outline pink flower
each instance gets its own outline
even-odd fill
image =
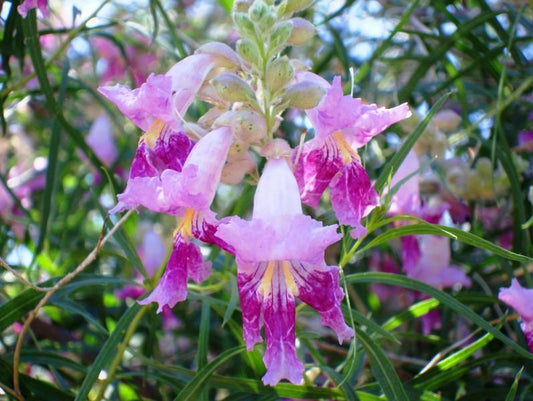
[[[335,77],[331,86],[325,81],[311,73],[300,74],[301,80],[311,80],[327,89],[327,93],[316,108],[307,111],[308,116],[316,131],[314,139],[305,144],[302,151],[296,150],[295,155],[301,154],[296,166],[295,174],[300,190],[302,201],[312,207],[317,207],[325,188],[330,187],[332,206],[341,224],[354,227],[351,233],[355,239],[367,233],[360,220],[369,214],[374,207],[378,205],[378,195],[372,187],[368,176],[362,165],[357,149],[364,145],[389,126],[412,115],[406,103],[392,109],[378,108],[375,104],[369,105],[362,104],[362,100],[343,94],[340,77]]]
[[[93,123],[86,138],[87,145],[88,145],[92,148],[96,155],[106,167],[110,167],[117,158],[117,150],[112,131],[111,122],[107,114],[101,114]]]
[[[273,385],[285,378],[294,383],[301,383],[304,366],[297,358],[295,348],[295,296],[320,312],[322,323],[335,330],[340,341],[353,337],[353,330],[345,324],[340,307],[343,293],[339,285],[338,267],[325,265],[324,254],[326,247],[340,239],[341,235],[336,232],[337,226],[324,226],[310,217],[303,215],[297,183],[285,159],[268,159],[256,191],[252,218],[249,222],[236,217],[219,226],[216,235],[233,247],[238,268],[238,285],[243,316],[244,338],[249,350],[258,342],[262,341],[261,328],[264,324],[267,349],[263,358],[268,371],[263,378],[264,384]]]
[[[146,131],[158,119],[178,131],[181,127],[181,122],[188,108],[193,101],[210,71],[216,67],[229,65],[232,61],[227,59],[233,54],[229,47],[220,44],[216,49],[220,52],[225,51],[224,55],[207,53],[197,53],[180,60],[164,75],[150,75],[145,83],[138,88],[132,90],[127,86],[119,84],[112,86],[99,87],[99,92],[117,105],[121,112],[140,128]]]
[[[165,305],[172,307],[178,302],[185,300],[187,293],[187,281],[190,277],[199,284],[209,276],[211,264],[204,261],[199,248],[192,240],[194,238],[217,245],[226,250],[232,250],[224,242],[214,236],[218,224],[213,212],[209,209],[215,195],[232,137],[230,128],[221,127],[208,134],[197,143],[187,157],[182,168],[166,168],[152,176],[134,178],[128,183],[129,191],[119,196],[119,208],[137,203],[159,212],[163,212],[180,216],[181,220],[175,232],[172,251],[164,274],[152,293],[139,303],[144,304],[156,301],[159,305],[158,312],[161,312]],[[138,163],[139,171],[143,172],[148,169],[142,163]],[[169,159],[175,153],[168,153]]]
[[[530,351],[533,352],[533,308],[530,307],[533,303],[533,289],[529,289],[523,288],[517,280],[518,279],[512,279],[510,288],[501,288],[499,293],[498,298],[516,310],[522,319],[521,327],[526,337]]]
[[[49,16],[48,5],[48,0],[24,0],[23,3],[18,6],[17,9],[20,14],[23,18],[26,18],[27,14],[31,9],[38,8],[39,10],[45,18]]]

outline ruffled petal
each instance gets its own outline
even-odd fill
[[[221,174],[232,139],[232,131],[225,126],[212,131],[200,140],[191,151],[186,160],[180,173],[174,170],[167,169],[161,175],[164,193],[170,204],[189,207],[201,211],[208,210],[214,198],[217,187],[220,181]]]
[[[159,282],[150,295],[138,303],[145,305],[155,301],[159,306],[157,312],[160,313],[164,306],[173,307],[177,303],[186,299],[187,293],[187,281],[189,277],[198,282],[203,281],[209,274],[211,266],[210,262],[204,262],[202,255],[198,246],[192,242],[184,241],[179,232],[174,239],[174,246],[165,271]]]
[[[238,260],[239,271],[238,276],[238,286],[240,302],[242,312],[243,326],[243,335],[248,351],[253,350],[254,345],[262,341],[261,330],[263,323],[262,305],[263,301],[262,295],[258,292],[258,288],[263,277],[267,264],[266,262],[248,264],[242,260]]]
[[[24,0],[22,4],[17,7],[17,10],[22,17],[26,18],[27,14],[31,9],[38,8],[39,10],[45,18],[49,16],[48,4],[48,0]]]
[[[332,179],[330,186],[330,190],[332,207],[340,223],[344,225],[348,225],[355,227],[351,232],[352,238],[359,238],[366,233],[366,229],[361,223],[361,219],[369,214],[379,203],[378,197],[377,193],[372,186],[365,170],[357,158],[352,158],[351,163],[346,164],[339,174]]]
[[[533,289],[523,288],[515,277],[511,282],[511,286],[508,288],[501,288],[499,292],[498,298],[516,310],[524,321],[528,324],[533,322],[533,308],[530,307],[533,305]]]
[[[331,141],[322,142],[324,146],[313,146],[314,139],[308,143],[304,145],[304,149],[300,155],[299,159],[296,164],[294,174],[298,184],[302,202],[314,208],[318,207],[322,194],[328,186],[335,175],[342,169],[343,165],[342,158],[338,150],[335,146],[331,146]],[[297,148],[294,153],[295,158],[299,153]]]
[[[303,378],[304,365],[298,359],[295,347],[295,302],[294,298],[287,288],[282,270],[279,266],[275,266],[272,275],[270,289],[270,293],[265,298],[263,306],[266,346],[266,351],[263,359],[267,368],[267,372],[263,377],[264,384],[274,386],[282,379],[286,379],[295,384],[299,384]]]
[[[351,339],[354,334],[353,329],[347,326],[341,311],[340,303],[344,296],[344,294],[339,284],[339,268],[334,266],[312,266],[306,263],[298,262],[292,262],[292,276],[298,289],[298,297],[303,301],[315,309],[320,313],[322,324],[332,328],[336,333],[340,344],[344,340]]]
[[[179,129],[181,125],[178,117],[174,112],[172,108],[172,80],[169,76],[151,74],[143,84],[138,88],[132,90],[129,86],[119,84],[112,86],[107,86],[99,87],[98,91],[117,106],[121,112],[140,128],[145,131],[149,128],[156,119],[160,119],[174,128]]]

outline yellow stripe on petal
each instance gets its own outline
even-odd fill
[[[192,235],[192,223],[194,219],[196,214],[195,210],[191,208],[187,208],[184,214],[179,222],[175,232],[180,232],[184,240],[188,240]]]
[[[342,155],[344,165],[350,163],[353,156],[359,160],[361,160],[356,150],[351,147],[345,139],[340,131],[336,131],[332,134],[338,148]]]
[[[266,269],[260,284],[258,288],[258,292],[264,296],[262,297],[267,297],[270,293],[271,292],[272,280],[273,273],[276,266],[276,262],[274,261],[269,261],[267,265]]]
[[[282,267],[286,285],[289,290],[294,296],[298,296],[299,292],[299,290],[291,273],[290,268],[290,263],[286,261],[282,261]]]
[[[161,132],[165,126],[165,122],[160,119],[156,119],[147,130],[141,138],[142,139],[152,148],[154,148],[157,140]]]

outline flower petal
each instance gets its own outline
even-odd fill
[[[342,169],[343,165],[342,158],[337,148],[329,141],[318,141],[314,139],[304,145],[305,146],[296,165],[294,174],[298,183],[302,202],[314,208],[318,207],[321,196],[330,183],[333,177]],[[316,142],[321,142],[324,146],[313,146]],[[294,153],[295,157],[299,153],[297,148]]]
[[[335,266],[312,266],[306,263],[298,262],[292,262],[292,267],[291,271],[295,282],[299,292],[297,297],[315,309],[320,313],[322,324],[330,327],[336,332],[339,342],[353,338],[354,333],[353,329],[347,326],[341,311],[340,304],[344,294],[339,284],[339,268]]]
[[[278,266],[273,273],[270,294],[265,298],[263,306],[266,345],[267,343],[266,351],[263,359],[267,368],[267,372],[263,378],[263,382],[267,385],[274,385],[284,378],[295,384],[299,384],[303,378],[304,365],[298,360],[295,347],[295,301],[293,296],[287,289],[282,271]]]
[[[355,227],[351,232],[352,238],[358,238],[366,233],[366,228],[362,226],[361,219],[366,216],[379,204],[378,195],[372,186],[365,170],[358,159],[352,157],[352,161],[345,166],[338,175],[333,178],[330,185],[330,190],[332,207],[340,223],[344,225],[349,225]]]
[[[177,302],[185,300],[187,295],[187,281],[189,277],[193,278],[196,282],[200,282],[208,276],[211,266],[210,262],[204,262],[199,248],[195,243],[183,241],[179,232],[174,239],[174,246],[165,271],[161,279],[150,295],[138,303],[145,305],[153,302],[157,302],[159,306],[157,312],[160,313],[165,305],[173,308]]]

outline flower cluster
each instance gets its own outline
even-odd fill
[[[293,13],[309,6],[312,1],[240,1],[235,2],[232,15],[240,37],[235,50],[222,43],[208,43],[176,64],[165,74],[151,76],[136,90],[122,85],[100,87],[99,92],[116,104],[123,114],[144,131],[131,166],[127,185],[112,213],[141,207],[178,217],[173,242],[173,249],[163,276],[151,294],[139,303],[158,303],[160,311],[186,299],[188,278],[200,283],[209,276],[211,264],[203,259],[198,242],[215,245],[235,256],[245,341],[249,351],[262,339],[261,328],[266,338],[265,364],[268,370],[262,381],[272,386],[284,378],[296,384],[302,382],[304,367],[296,355],[295,333],[295,305],[298,298],[319,312],[322,323],[335,331],[340,343],[353,337],[353,329],[346,325],[339,305],[344,295],[339,283],[339,267],[325,263],[325,249],[342,238],[337,225],[325,225],[303,213],[302,204],[317,208],[324,192],[329,187],[331,204],[340,224],[352,227],[350,234],[356,239],[366,233],[362,220],[380,203],[357,151],[390,125],[411,116],[406,103],[388,110],[344,94],[340,77],[335,77],[331,83],[309,71],[299,62],[280,55],[286,46],[302,44],[314,34],[314,28],[308,21],[293,17]],[[238,184],[248,173],[262,172],[256,188],[251,219],[229,216],[219,219],[211,208],[219,183]],[[278,127],[287,108],[304,109],[315,132],[314,138],[293,149],[285,139],[279,137]],[[212,106],[200,119],[190,122],[186,112],[196,98]]]

